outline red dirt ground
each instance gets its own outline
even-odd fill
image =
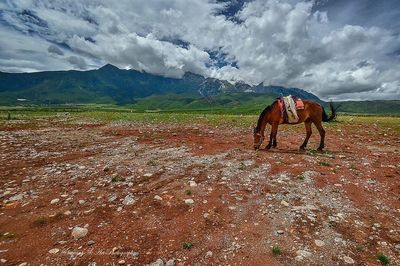
[[[1,211],[0,216],[0,257],[4,265],[19,265],[25,262],[29,265],[146,265],[160,258],[165,262],[174,259],[176,265],[342,265],[348,263],[358,265],[379,265],[376,255],[381,253],[388,257],[393,265],[400,264],[400,137],[398,133],[360,124],[327,128],[326,152],[318,153],[310,149],[318,146],[318,135],[314,132],[306,152],[297,151],[305,135],[303,127],[282,126],[278,134],[278,149],[253,151],[251,130],[238,128],[215,128],[204,125],[150,125],[121,123],[93,124],[65,124],[58,122],[35,121],[27,124],[12,122],[2,124],[0,130]],[[87,227],[89,233],[77,241],[70,235],[74,226]],[[122,202],[128,194],[135,202],[127,206]],[[282,254],[273,254],[272,247],[278,247]],[[193,199],[193,205],[185,204],[184,199]],[[51,204],[52,199],[60,199],[57,203]],[[197,186],[190,186],[190,181],[195,181]],[[318,246],[314,240],[322,240]]]

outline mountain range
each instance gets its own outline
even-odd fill
[[[170,78],[133,70],[124,70],[108,64],[98,69],[86,71],[52,71],[29,73],[8,73],[0,72],[0,105],[44,105],[77,104],[111,104],[124,105],[139,110],[159,109],[164,110],[212,110],[216,111],[220,110],[250,113],[257,112],[276,98],[282,95],[293,95],[301,98],[314,100],[326,104],[315,95],[299,88],[287,88],[280,86],[266,86],[262,84],[254,86],[242,82],[238,82],[233,84],[227,81],[213,78],[207,78],[200,75],[188,72],[184,74],[182,78]],[[344,108],[351,106],[357,106],[357,112],[369,112],[371,104],[347,103],[341,103]],[[380,101],[374,101],[375,107],[375,112],[382,111]],[[399,101],[391,101],[389,105],[400,110]],[[393,107],[385,109],[391,113]],[[351,112],[352,108],[347,108]]]

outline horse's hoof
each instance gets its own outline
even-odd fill
[[[305,151],[306,150],[304,146],[300,146],[299,149],[301,151]]]
[[[272,146],[268,145],[264,148],[268,150],[272,148],[270,147]]]
[[[316,150],[319,152],[323,152],[323,148],[320,148],[320,147]]]

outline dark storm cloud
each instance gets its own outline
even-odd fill
[[[0,3],[0,71],[36,71],[50,69],[86,69],[111,63],[123,68],[130,68],[172,77],[179,77],[188,71],[235,82],[241,80],[254,84],[261,83],[304,88],[326,99],[365,99],[400,98],[400,47],[399,20],[394,18],[400,17],[399,1],[393,0],[377,1],[309,0],[236,0],[232,1],[220,0],[155,0],[141,1],[122,0],[118,1],[104,0],[71,1],[55,0],[13,0]]]
[[[59,55],[64,55],[64,53],[61,49],[54,45],[50,45],[48,48],[48,52],[51,53]]]

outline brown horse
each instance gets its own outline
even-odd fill
[[[322,151],[324,147],[325,130],[322,126],[322,122],[328,122],[333,120],[336,116],[336,109],[330,103],[331,114],[329,118],[324,109],[320,104],[310,100],[303,100],[304,105],[304,109],[296,110],[299,118],[298,122],[292,124],[298,124],[304,122],[306,130],[306,137],[303,143],[300,147],[300,150],[304,150],[312,133],[311,126],[312,122],[317,128],[321,137],[320,144],[317,150]],[[256,126],[253,133],[255,150],[259,149],[264,139],[264,132],[268,123],[272,126],[269,142],[265,149],[275,148],[277,145],[276,137],[279,124],[290,124],[285,122],[277,100],[273,104],[265,108],[260,115]]]

